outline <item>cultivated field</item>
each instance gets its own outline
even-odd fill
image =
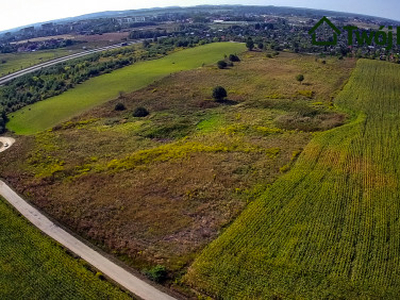
[[[82,262],[72,257],[64,250],[49,238],[43,235],[8,206],[4,200],[0,197],[0,299],[131,299],[128,294],[121,291],[110,283],[102,280]]]
[[[89,80],[79,86],[60,95],[34,104],[26,107],[10,115],[10,121],[7,125],[8,128],[18,134],[31,134],[48,129],[63,121],[65,121],[78,114],[99,104],[112,99],[118,96],[119,92],[130,92],[142,88],[155,81],[172,73],[200,67],[204,64],[211,64],[222,58],[226,54],[240,52],[244,51],[245,47],[243,44],[233,43],[217,43],[194,48],[174,53],[158,60],[142,62]]]
[[[179,279],[199,252],[239,215],[245,206],[256,198],[295,163],[302,150],[312,138],[311,132],[328,129],[343,123],[343,116],[334,112],[331,107],[331,99],[343,85],[355,64],[354,60],[328,59],[325,65],[313,57],[282,53],[274,58],[267,58],[264,52],[246,52],[239,55],[242,61],[227,69],[221,70],[214,65],[172,74],[142,89],[97,107],[72,120],[40,134],[19,137],[12,150],[0,157],[0,174],[15,188],[42,209],[70,228],[141,271],[160,264],[167,268],[169,284],[180,285]],[[228,90],[228,101],[218,103],[211,99],[212,89],[218,83]],[[150,115],[144,118],[134,118],[131,113],[138,105],[150,110]],[[301,85],[294,79],[298,73],[304,73],[306,79]],[[127,108],[123,111],[115,111],[115,105],[120,102]],[[223,58],[223,51],[213,61]]]
[[[79,41],[84,41],[90,43],[90,44],[95,43],[108,43],[116,43],[120,42],[125,38],[129,37],[129,32],[115,32],[111,33],[97,34],[90,35],[68,34],[61,35],[49,36],[34,38],[28,40],[24,40],[12,43],[10,44],[23,44],[29,42],[35,42],[46,41],[54,39],[67,39]]]
[[[53,59],[82,51],[82,49],[74,49],[76,50],[61,48],[54,50],[46,50],[34,52],[24,53],[14,53],[0,54],[0,76],[6,75],[34,65],[48,61]]]
[[[340,109],[354,116],[351,123],[324,133],[318,134],[306,148],[293,168],[247,208],[244,212],[218,239],[208,246],[191,267],[186,279],[191,285],[216,298],[233,299],[259,298],[288,299],[296,298],[307,299],[397,299],[400,292],[400,205],[399,176],[400,140],[400,66],[383,62],[360,60],[349,82],[335,101]]]

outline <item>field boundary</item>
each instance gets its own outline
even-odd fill
[[[6,75],[0,77],[0,86],[19,77],[29,74],[34,72],[60,63],[79,58],[92,54],[99,52],[103,52],[104,51],[117,49],[123,47],[125,47],[120,44],[115,44],[117,45],[113,45],[99,48],[85,51],[65,56],[62,56],[58,58],[26,68],[22,70],[17,71],[10,74]],[[139,40],[128,44],[131,45],[142,42]]]

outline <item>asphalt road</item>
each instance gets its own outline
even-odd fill
[[[31,67],[0,77],[0,85],[3,85],[8,82],[19,77],[39,70],[43,68],[58,64],[59,63],[74,59],[95,53],[119,48],[124,47],[122,44],[113,45],[104,47],[85,51],[78,53],[65,56],[49,61]],[[143,42],[139,40],[135,42],[129,42],[128,45],[132,45],[133,44]]]
[[[171,300],[176,299],[161,291],[152,285],[140,279],[82,242],[58,226],[50,220],[39,211],[23,199],[6,184],[0,180],[0,195],[4,198],[27,219],[34,225],[46,234],[80,257],[93,266],[105,275],[139,297],[146,300]],[[7,142],[8,147],[1,147],[0,152],[9,149],[14,142],[13,138],[0,137],[0,141],[4,146]]]
[[[0,152],[2,152],[8,149],[14,144],[15,140],[15,139],[7,137],[0,137]]]

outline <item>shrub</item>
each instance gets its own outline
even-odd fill
[[[133,113],[133,117],[147,117],[145,116],[149,115],[149,111],[143,107],[139,107],[135,109]]]
[[[304,79],[304,75],[300,74],[296,76],[296,80],[300,82],[300,85],[301,83]]]
[[[151,280],[155,282],[160,283],[164,281],[167,277],[167,272],[165,267],[161,265],[158,265],[148,270],[145,270],[144,272],[147,277]]]
[[[229,60],[232,62],[240,62],[240,58],[236,55],[232,54],[229,55]]]
[[[95,276],[101,280],[105,280],[105,279],[104,275],[100,272],[97,272]]]
[[[223,60],[221,60],[217,62],[217,65],[219,69],[223,69],[227,67],[227,63]]]
[[[127,108],[123,105],[125,104],[119,103],[118,102],[115,106],[115,110],[118,111],[122,111],[126,109]]]
[[[222,101],[223,99],[227,97],[227,92],[223,87],[219,86],[218,86],[214,88],[212,96],[214,100],[218,101]]]

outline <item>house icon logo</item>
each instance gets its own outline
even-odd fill
[[[341,32],[328,18],[324,16],[309,32],[310,35],[312,35],[312,43],[313,45],[322,46],[332,46],[337,45],[337,38],[341,33]],[[316,30],[324,23],[326,23],[333,31],[333,37],[332,41],[317,41],[316,32]]]

